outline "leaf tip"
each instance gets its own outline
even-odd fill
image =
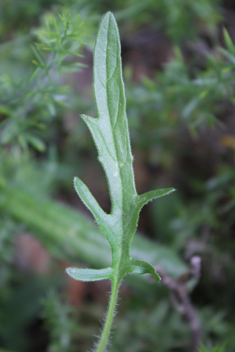
[[[161,282],[161,278],[159,274],[156,272],[156,275],[155,273],[154,277],[157,283],[160,283]]]
[[[93,122],[99,121],[98,120],[98,118],[95,118],[85,114],[81,114],[80,116],[84,121],[84,122],[88,123],[89,126],[89,124],[88,121]]]
[[[83,114],[82,114],[79,116],[83,119],[85,118],[88,119],[89,117],[90,116]]]
[[[116,24],[116,21],[115,17],[111,11],[107,11],[109,12],[106,12],[103,16],[100,24],[106,24],[110,21],[111,21]]]
[[[107,11],[104,15],[103,17],[110,17],[114,18],[114,16],[112,12],[111,11]]]
[[[78,177],[74,177],[73,180],[74,187],[76,187],[76,182],[77,184]]]
[[[174,188],[171,188],[168,194],[170,194],[178,190]]]
[[[69,276],[73,278],[75,271],[76,273],[76,268],[74,267],[68,267],[70,268],[66,268],[65,271]]]

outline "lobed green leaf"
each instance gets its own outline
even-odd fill
[[[126,104],[123,80],[122,75],[121,52],[118,28],[114,16],[109,11],[102,19],[99,28],[96,41],[94,53],[94,88],[97,110],[97,119],[86,115],[81,116],[88,127],[92,135],[98,151],[98,158],[105,172],[108,182],[111,201],[111,213],[107,214],[103,211],[85,184],[80,179],[75,178],[74,184],[78,195],[91,212],[110,244],[112,252],[112,268],[114,275],[120,281],[124,275],[131,273],[142,274],[147,273],[151,273],[158,282],[160,279],[154,268],[148,263],[134,260],[130,255],[130,247],[133,236],[136,230],[140,210],[146,203],[153,199],[169,194],[175,190],[173,188],[161,189],[138,195],[135,186],[133,166],[133,157],[131,151],[130,141],[126,113]],[[85,275],[85,271],[77,271],[73,277],[79,279]],[[88,276],[91,280],[93,274],[88,271]],[[98,277],[102,277],[102,273],[97,273]]]

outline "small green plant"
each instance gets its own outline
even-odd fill
[[[224,352],[225,350],[226,345],[225,347],[225,345],[221,346],[217,346],[213,348],[209,348],[211,349],[205,347],[203,344],[199,349],[199,352]]]
[[[46,151],[46,144],[42,137],[46,124],[57,118],[62,107],[64,107],[69,98],[68,89],[64,84],[61,87],[61,74],[69,70],[77,71],[79,67],[84,65],[78,59],[83,55],[79,52],[84,45],[83,24],[79,16],[73,17],[65,11],[62,15],[54,16],[50,13],[45,14],[42,20],[42,25],[31,33],[37,40],[32,47],[32,53],[28,53],[27,46],[23,48],[30,57],[34,53],[33,66],[28,63],[26,68],[23,64],[20,70],[17,70],[18,65],[12,69],[13,73],[6,74],[3,63],[0,67],[0,112],[1,116],[0,123],[0,153],[7,145],[12,147],[19,144],[23,151],[27,151],[30,146],[41,152]],[[5,47],[1,48],[3,57],[7,55],[12,56],[11,50],[14,46],[14,42],[8,42]]]
[[[130,245],[137,226],[138,219],[141,208],[152,199],[158,198],[173,192],[174,188],[161,189],[138,195],[135,187],[133,165],[126,114],[126,105],[122,75],[120,51],[120,45],[118,29],[114,16],[109,12],[104,15],[100,25],[94,51],[94,89],[98,114],[97,119],[86,115],[81,115],[89,128],[99,153],[99,160],[103,167],[108,180],[110,195],[112,203],[110,214],[105,213],[101,208],[86,186],[80,179],[76,178],[74,182],[75,188],[80,198],[91,212],[110,244],[112,253],[112,263],[110,267],[98,270],[92,269],[82,269],[72,267],[67,269],[67,273],[76,280],[91,281],[110,279],[112,283],[112,288],[109,306],[102,334],[96,352],[104,351],[111,328],[120,284],[123,277],[129,273],[142,274],[149,273],[153,275],[158,283],[160,279],[153,266],[146,262],[137,260],[130,256]]]

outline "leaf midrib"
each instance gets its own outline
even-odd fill
[[[108,35],[109,30],[110,26],[110,16],[109,14],[108,25],[107,38],[106,59],[106,97],[107,105],[109,116],[109,122],[111,126],[112,136],[115,152],[118,168],[118,177],[120,181],[121,185],[121,215],[117,215],[119,220],[117,221],[122,224],[121,225],[122,233],[121,238],[121,242],[118,249],[117,248],[112,248],[112,255],[118,253],[118,263],[116,269],[117,277],[119,277],[123,249],[124,229],[125,228],[124,224],[123,213],[123,196],[124,198],[123,189],[123,179],[122,181],[120,166],[118,160],[119,160],[118,155],[114,130],[115,127],[118,119],[119,108],[120,96],[120,92],[119,90],[118,110],[116,120],[114,125],[113,127],[111,121],[111,116],[109,104],[109,94],[108,83],[113,76],[114,71],[115,72],[117,64],[118,64],[118,60],[116,59],[115,65],[115,69],[114,69],[110,79],[108,79],[107,64],[108,54],[107,56],[109,42]],[[113,207],[111,210],[111,216],[116,216],[112,212]],[[124,164],[125,164],[127,160],[126,159]],[[110,186],[111,188],[111,184],[110,182]],[[113,267],[114,263],[112,263]],[[113,199],[112,202],[113,204]]]

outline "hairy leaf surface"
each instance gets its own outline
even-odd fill
[[[126,111],[126,105],[124,87],[122,76],[122,70],[120,50],[120,43],[118,29],[114,16],[109,11],[101,20],[94,51],[94,89],[97,108],[97,119],[83,114],[82,117],[90,130],[98,151],[98,157],[107,177],[111,201],[111,210],[110,215],[104,212],[85,184],[79,178],[75,178],[74,185],[78,195],[91,212],[110,244],[112,252],[112,268],[98,270],[88,269],[79,269],[71,268],[67,269],[68,274],[75,279],[86,281],[99,280],[105,278],[116,279],[120,282],[124,275],[131,273],[141,274],[151,273],[158,282],[160,279],[154,268],[148,263],[135,260],[130,256],[130,247],[133,236],[136,230],[140,209],[151,200],[166,195],[174,191],[174,188],[161,189],[138,195],[135,186],[133,167],[133,158],[131,150]]]

